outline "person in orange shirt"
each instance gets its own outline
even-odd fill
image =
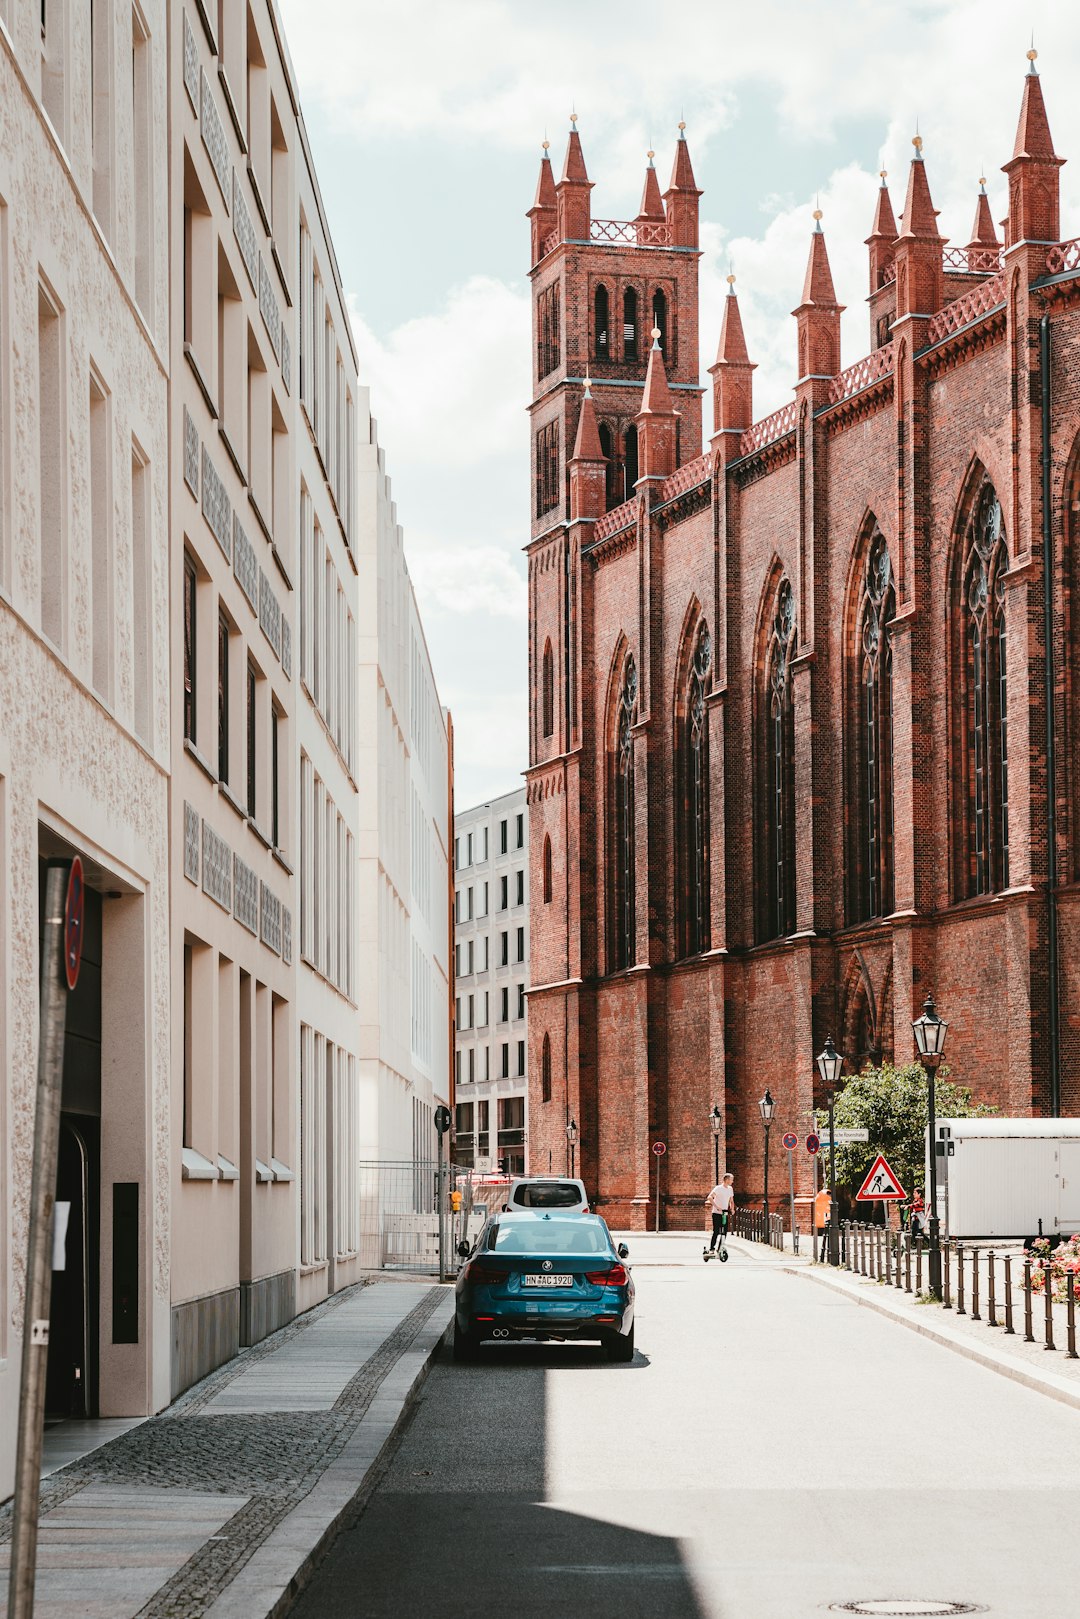
[[[823,1263],[827,1255],[828,1230],[831,1212],[831,1199],[829,1191],[823,1187],[816,1195],[814,1201],[814,1216],[815,1226],[822,1232],[822,1237],[820,1258]]]

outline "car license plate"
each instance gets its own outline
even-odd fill
[[[525,1274],[523,1279],[525,1287],[536,1288],[565,1288],[572,1287],[574,1283],[573,1275],[557,1274]]]

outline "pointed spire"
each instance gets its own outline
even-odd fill
[[[660,345],[660,328],[653,326],[652,331],[652,346],[649,355],[641,413],[660,414],[673,414],[675,408],[666,375],[666,370]]]
[[[990,210],[985,177],[979,179],[979,190],[971,240],[968,245],[968,251],[984,248],[998,248],[1000,244],[995,229]]]
[[[1056,160],[1042,93],[1040,77],[1035,66],[1037,52],[1033,47],[1028,51],[1029,69],[1024,81],[1022,104],[1012,158],[1028,157],[1046,161]]]
[[[735,277],[732,272],[727,278],[729,290],[724,302],[721,331],[717,355],[717,364],[750,364],[737,296],[735,292]]]
[[[901,221],[900,237],[904,238],[931,241],[942,240],[937,227],[937,211],[934,207],[930,193],[922,151],[923,141],[921,135],[916,134],[912,143],[915,148],[915,154],[911,162],[904,210]]]
[[[650,150],[647,155],[648,161],[640,209],[638,219],[642,221],[664,221],[665,215],[653,160],[656,153]]]
[[[561,180],[589,183],[579,135],[577,129],[577,113],[571,112],[571,126]]]
[[[542,144],[543,152],[533,207],[554,210],[557,202],[554,178],[549,155],[550,142],[545,138]]]
[[[702,195],[697,187],[693,171],[685,132],[686,128],[685,121],[680,121],[676,152],[668,191],[676,190]]]
[[[695,181],[685,134],[685,121],[680,121],[678,139],[670,184],[664,198],[671,245],[678,248],[698,248],[698,200],[702,194]]]
[[[878,191],[871,236],[867,240],[867,246],[872,239],[881,239],[894,242],[898,233],[889,191],[887,185],[887,171],[883,169],[880,173],[880,186]]]
[[[600,441],[594,406],[591,394],[591,378],[586,374],[584,386],[584,394],[578,424],[572,459],[576,461],[598,462],[602,463],[606,460]]]
[[[801,300],[803,306],[810,305],[832,309],[839,307],[837,301],[821,223],[822,211],[816,207],[813,215],[815,222]]]

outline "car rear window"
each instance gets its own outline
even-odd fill
[[[608,1255],[613,1252],[608,1234],[605,1229],[584,1217],[575,1220],[551,1219],[522,1222],[500,1222],[496,1229],[494,1242],[489,1244],[496,1252],[513,1255],[554,1254]]]
[[[572,1183],[523,1184],[516,1189],[513,1199],[514,1204],[526,1208],[562,1208],[576,1206],[581,1200],[580,1190]]]

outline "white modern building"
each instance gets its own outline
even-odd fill
[[[390,483],[365,389],[359,390],[358,563],[366,588],[361,592],[359,645],[360,833],[358,1000],[361,1030],[361,1160],[403,1163],[435,1157],[434,1107],[449,1104],[451,1085],[450,976],[451,961],[450,854],[452,812],[452,753],[449,714],[441,707],[408,567]]]
[[[528,1163],[527,991],[529,986],[529,928],[528,815],[525,786],[516,791],[456,815],[454,827],[455,917],[455,1160],[483,1171],[501,1167],[511,1173],[542,1172],[546,1166]]]
[[[55,1415],[140,1415],[167,1402],[170,1388],[170,1103],[169,772],[170,766],[169,481],[170,276],[166,0],[79,6],[0,0],[0,1500],[10,1491],[14,1468],[38,1038],[39,947],[44,864],[49,857],[82,856],[88,885],[82,969],[68,1008],[56,1197],[69,1208],[63,1265],[53,1276],[46,1407]]]

